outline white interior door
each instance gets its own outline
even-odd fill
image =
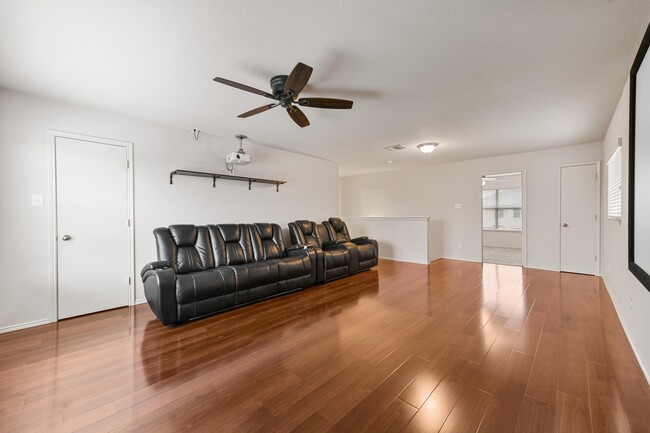
[[[76,139],[55,137],[57,256],[58,315],[60,319],[128,305],[130,265],[128,172],[127,167],[128,155],[126,147]]]
[[[597,164],[580,165],[561,167],[560,180],[560,234],[561,246],[560,255],[561,271],[588,274],[596,274],[598,261],[597,255],[598,205],[598,194]]]

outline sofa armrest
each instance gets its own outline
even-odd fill
[[[145,265],[141,271],[141,277],[144,281],[144,277],[147,272],[151,270],[170,268],[171,264],[167,261],[154,261],[156,262],[151,262]]]
[[[351,239],[352,244],[353,243],[356,243],[364,241],[367,241],[369,239],[368,236],[360,236],[362,237],[358,237]]]
[[[339,241],[333,240],[329,241],[326,241],[322,242],[323,249],[339,244]]]
[[[176,278],[175,271],[169,267],[162,267],[158,268],[143,269],[142,279],[144,284],[144,290],[145,296],[150,307],[158,319],[165,325],[173,324],[177,322]]]
[[[308,245],[303,244],[300,244],[296,245],[292,245],[285,248],[285,252],[293,251],[298,250],[303,250],[308,248]]]

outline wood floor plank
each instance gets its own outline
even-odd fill
[[[556,397],[558,378],[558,365],[560,357],[560,336],[556,334],[546,332],[542,332],[536,355],[534,361],[533,367],[526,390],[526,395],[554,407]]]
[[[399,399],[395,399],[391,404],[369,427],[367,431],[375,433],[389,433],[402,431],[417,411],[418,409]]]
[[[515,433],[554,433],[554,408],[548,404],[538,401],[526,396],[523,401],[522,406],[520,410]]]
[[[449,373],[435,389],[420,408],[407,425],[404,431],[409,433],[437,431],[441,428],[458,400],[461,396],[468,388],[467,384],[476,371],[478,365],[462,358],[458,358]]]
[[[454,407],[441,428],[440,433],[475,433],[480,425],[492,399],[490,395],[482,391],[469,386]]]
[[[555,433],[587,433],[592,432],[589,416],[589,412],[588,403],[578,397],[558,391],[556,400],[555,415]]]
[[[539,341],[546,319],[546,313],[543,313],[535,311],[531,311],[525,322],[515,346],[513,350],[533,356],[536,354]]]
[[[501,380],[502,373],[506,366],[506,364],[510,358],[516,341],[518,340],[519,332],[508,328],[503,328],[496,340],[481,363],[478,370],[470,382],[470,385],[491,394],[495,393]]]
[[[332,431],[336,432],[353,431],[365,431],[382,413],[402,391],[425,366],[428,362],[416,357],[412,357],[407,360],[366,397],[342,418],[332,427]]]
[[[491,405],[479,430],[479,433],[490,433],[494,432],[505,433],[515,432],[518,417],[523,401],[525,390],[532,367],[533,359],[531,356],[518,352],[513,352],[502,375],[501,381],[496,392]]]
[[[481,432],[621,432],[650,433],[650,390],[602,281],[598,277],[444,259],[433,262],[429,266],[382,260],[374,270],[175,327],[162,327],[146,304],[103,312],[0,335],[0,432],[141,432],[260,431],[277,433],[338,431]]]
[[[619,391],[611,372],[607,366],[590,362],[587,362],[587,367],[589,387],[589,397],[591,421],[592,429],[594,433],[631,433],[629,421],[621,400]]]

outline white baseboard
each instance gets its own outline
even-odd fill
[[[395,257],[384,256],[380,255],[379,258],[382,259],[394,261],[398,261],[407,263],[411,263],[428,265],[429,262],[425,261],[406,260],[402,258],[393,258]]]
[[[55,322],[48,318],[47,319],[43,319],[12,325],[0,328],[0,334],[33,327],[51,323]]]
[[[143,304],[147,302],[147,300],[145,299],[136,299],[132,305],[134,306],[135,305]]]
[[[616,302],[615,298],[609,289],[606,281],[604,277],[602,277],[603,282],[611,300],[614,307],[620,323],[621,323],[623,330],[632,349],[638,362],[641,369],[644,374],[647,383],[650,384],[650,372],[648,368],[644,363],[635,345],[634,340],[631,336],[626,327],[625,322],[621,319],[622,315],[619,313],[620,309]]]

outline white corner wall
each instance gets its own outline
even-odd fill
[[[214,189],[210,180],[201,178],[176,177],[173,185],[169,185],[169,171],[183,169],[225,173],[225,155],[238,147],[234,134],[246,132],[246,124],[241,124],[217,137],[204,134],[195,142],[190,131],[161,125],[76,105],[36,97],[0,88],[0,234],[3,244],[0,254],[0,261],[3,265],[2,300],[0,304],[0,331],[53,321],[54,290],[51,278],[50,187],[51,177],[46,130],[51,129],[130,142],[134,143],[135,237],[136,301],[143,301],[143,289],[138,277],[141,266],[157,258],[152,230],[156,227],[180,223],[228,223],[275,222],[285,227],[288,222],[298,219],[322,220],[339,214],[339,188],[338,165],[332,162],[245,143],[245,150],[254,156],[254,164],[236,169],[236,174],[266,178],[287,180],[278,193],[272,185],[254,185],[250,192],[246,183],[220,181]],[[45,207],[31,207],[31,194],[44,194]]]
[[[353,216],[398,216],[419,215],[430,216],[430,224],[442,224],[443,249],[442,256],[447,258],[480,262],[482,258],[481,245],[481,174],[526,170],[526,185],[527,267],[552,270],[559,270],[559,238],[557,221],[559,168],[561,164],[602,160],[602,143],[598,142],[518,154],[425,166],[413,169],[341,178],[342,187],[341,214]],[[454,204],[460,204],[462,208],[456,208]],[[430,238],[430,250],[434,247]]]
[[[628,269],[628,203],[629,131],[629,81],[628,79],[606,134],[603,144],[603,160],[608,161],[618,145],[618,139],[622,137],[622,222],[607,220],[607,174],[605,169],[601,203],[602,207],[601,212],[603,216],[601,226],[601,269],[602,277],[616,308],[617,312],[646,377],[650,382],[650,293],[634,276]]]

